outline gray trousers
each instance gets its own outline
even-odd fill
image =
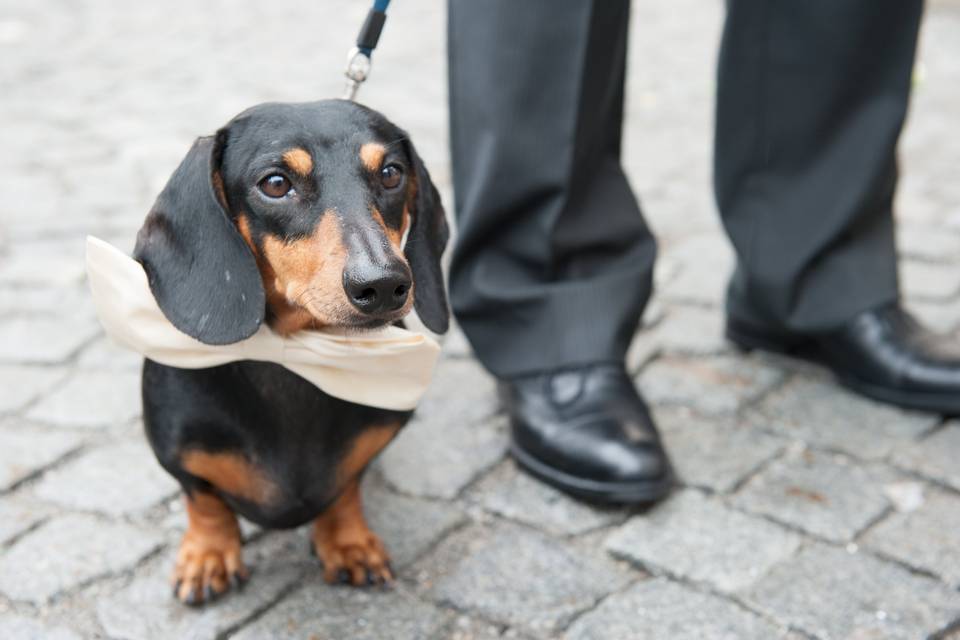
[[[619,163],[629,0],[449,0],[449,56],[451,135],[458,234],[452,260],[450,284],[452,309],[481,362],[497,376],[508,377],[573,365],[622,360],[650,292],[656,245]],[[829,331],[864,310],[898,299],[892,204],[897,175],[895,152],[907,105],[923,0],[730,0],[719,59],[715,151],[715,192],[723,221],[738,256],[727,297],[727,313],[759,327],[796,332]]]

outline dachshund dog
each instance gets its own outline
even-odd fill
[[[333,100],[299,104],[263,104],[245,111],[212,136],[198,139],[164,188],[138,235],[134,256],[143,266],[161,310],[179,330],[206,344],[229,344],[251,336],[265,320],[276,333],[287,334],[303,329],[331,327],[360,331],[397,323],[414,308],[426,327],[437,333],[446,332],[449,318],[440,262],[449,232],[438,193],[407,135],[379,114],[349,101]],[[145,360],[142,379],[145,430],[157,458],[184,490],[188,525],[176,559],[174,595],[187,605],[207,602],[247,579],[236,513],[268,528],[289,528],[313,521],[312,542],[328,582],[377,585],[394,579],[386,550],[364,520],[358,483],[366,467],[407,422],[412,412],[370,408],[333,397],[278,364],[244,360],[206,369],[180,369]]]

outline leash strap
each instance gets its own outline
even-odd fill
[[[356,41],[356,46],[350,50],[345,74],[347,78],[344,99],[354,100],[359,87],[368,78],[371,67],[371,55],[377,44],[386,20],[386,10],[391,0],[374,0],[373,6],[368,13]]]

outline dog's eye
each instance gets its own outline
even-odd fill
[[[290,191],[292,186],[289,180],[284,176],[280,174],[272,174],[263,179],[258,186],[262,193],[271,198],[279,198],[284,196]]]
[[[403,170],[401,166],[397,164],[389,164],[384,166],[380,173],[381,177],[381,182],[384,187],[388,189],[394,189],[401,185],[403,177]]]

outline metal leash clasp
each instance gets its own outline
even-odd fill
[[[371,61],[369,56],[357,47],[354,47],[348,54],[347,66],[345,71],[346,81],[345,91],[343,98],[347,100],[353,101],[361,84],[366,80],[369,75],[371,68]]]

